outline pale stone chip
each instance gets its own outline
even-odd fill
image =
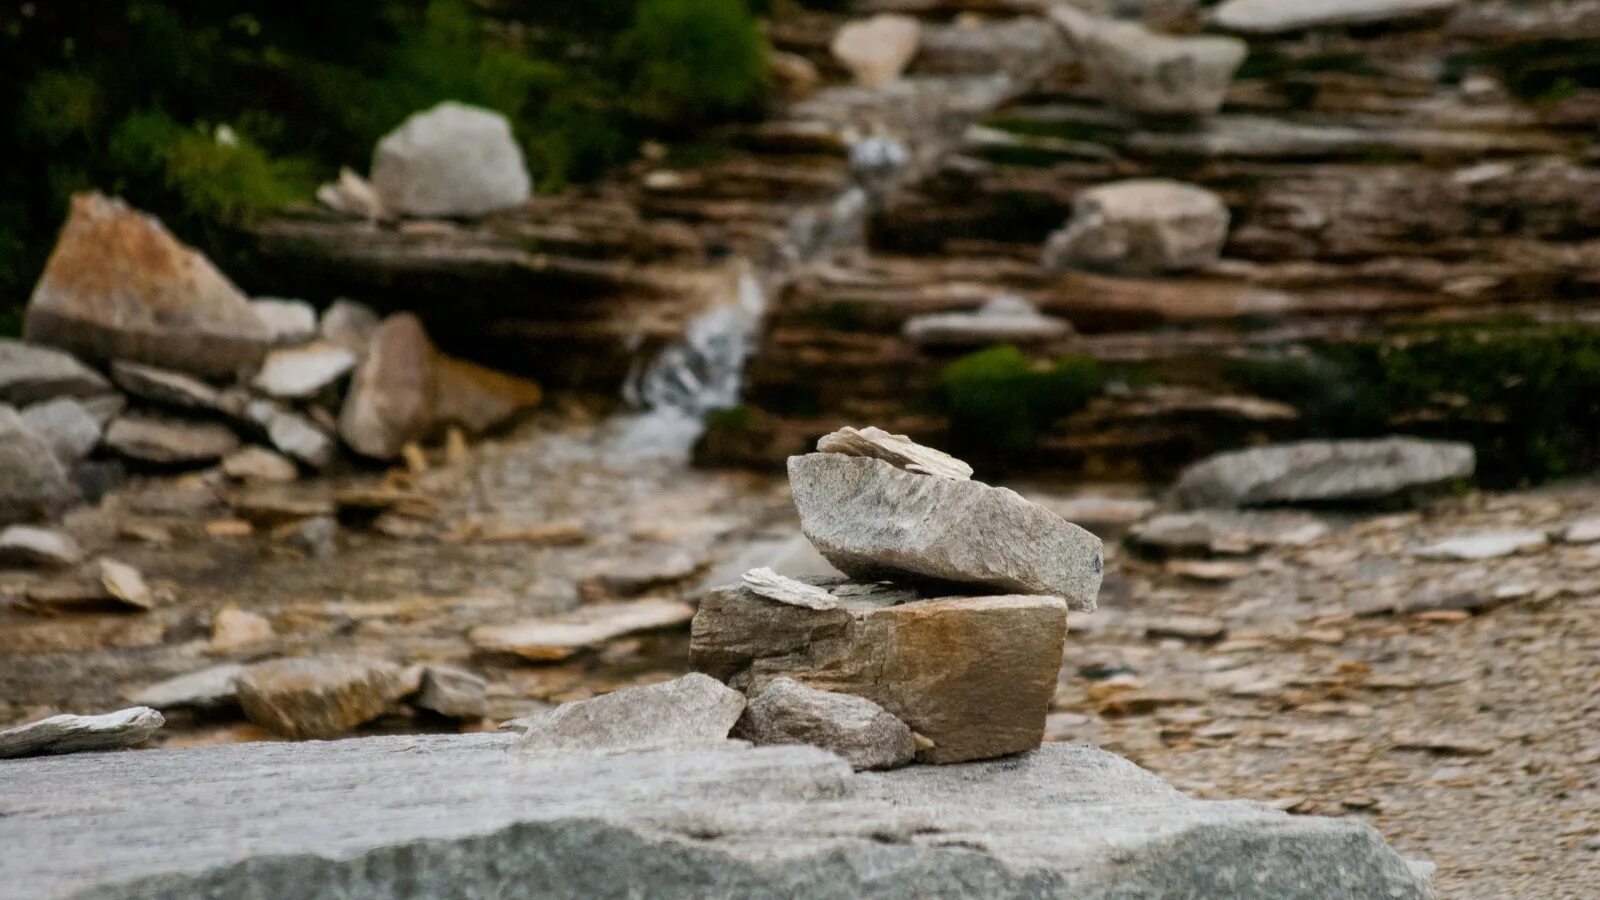
[[[767,567],[749,570],[742,577],[744,584],[756,595],[782,603],[817,610],[834,609],[838,604],[838,600],[826,590],[779,574]]]
[[[905,435],[896,435],[872,426],[859,429],[847,426],[819,439],[816,448],[820,452],[879,459],[908,471],[956,480],[969,480],[974,472],[971,466],[960,460],[941,451],[918,444]]]

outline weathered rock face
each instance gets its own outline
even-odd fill
[[[1369,24],[1441,14],[1459,5],[1461,0],[1228,0],[1216,7],[1212,17],[1215,24],[1224,29],[1251,34],[1273,34],[1318,28]]]
[[[917,746],[909,727],[873,702],[858,696],[815,690],[786,677],[773,680],[759,695],[751,699],[732,735],[759,745],[801,744],[819,747],[842,757],[858,770],[897,768],[912,761]]]
[[[374,154],[370,182],[386,210],[414,216],[433,217],[478,216],[527,203],[532,191],[522,152],[505,117],[492,111],[449,101],[413,115],[379,142]]]
[[[7,339],[0,339],[0,402],[19,407],[58,397],[88,397],[106,393],[110,387],[105,378],[70,355],[50,348]]]
[[[278,734],[299,739],[336,737],[385,713],[403,692],[400,670],[388,662],[330,657],[278,659],[251,666],[235,679],[239,703],[249,721]]]
[[[1091,85],[1108,104],[1133,113],[1161,116],[1203,116],[1218,112],[1234,74],[1248,53],[1245,41],[1225,36],[1176,37],[1153,33],[1139,23],[1096,19],[1079,13],[1070,6],[1056,6],[1051,12],[1081,54]]]
[[[1251,803],[1190,800],[1146,771],[1105,751],[1082,745],[1052,745],[1022,757],[985,764],[853,774],[842,760],[815,748],[738,746],[632,754],[508,755],[508,735],[375,737],[334,743],[261,743],[117,756],[85,756],[12,763],[0,785],[0,861],[8,897],[269,896],[289,885],[305,900],[355,896],[517,896],[532,887],[549,900],[587,900],[645,884],[658,900],[722,897],[922,900],[1056,898],[1300,900],[1347,897],[1425,900],[1431,893],[1373,828],[1356,819],[1292,816]],[[91,812],[81,802],[87,791],[102,797]]]
[[[75,499],[77,494],[52,448],[9,406],[0,406],[0,524],[19,522],[59,512]]]
[[[205,422],[192,422],[143,416],[125,415],[114,421],[104,435],[105,445],[122,455],[135,460],[162,465],[198,464],[218,460],[239,447],[239,440],[232,430],[220,424]]]
[[[881,87],[898,79],[917,52],[921,38],[921,25],[918,20],[904,15],[884,13],[863,21],[848,23],[839,29],[831,45],[832,54],[853,76],[857,84],[866,87]]]
[[[742,587],[716,588],[706,594],[692,624],[691,666],[756,695],[775,678],[788,677],[816,689],[855,695],[873,701],[933,743],[917,757],[932,763],[958,762],[1019,752],[1038,747],[1061,662],[1066,630],[1066,606],[1059,598],[1034,596],[960,597],[908,601],[907,592],[832,584],[841,605],[833,609],[817,610],[776,602]]]
[[[0,732],[0,759],[39,755],[114,750],[139,744],[153,736],[165,724],[161,714],[147,707],[134,707],[97,716],[59,715]]]
[[[1469,444],[1395,437],[1376,440],[1308,441],[1260,447],[1220,454],[1185,469],[1172,491],[1173,500],[1186,507],[1224,507],[1306,503],[1353,503],[1372,502],[1437,489],[1471,477],[1475,467],[1475,452]]]
[[[970,465],[944,452],[918,444],[903,435],[891,434],[873,426],[858,428],[847,426],[818,439],[817,446],[819,452],[878,459],[908,471],[957,480],[969,480],[974,472]]]
[[[1227,209],[1215,194],[1193,186],[1162,179],[1133,179],[1085,189],[1076,197],[1070,222],[1047,239],[1042,259],[1045,266],[1055,269],[1081,268],[1108,271],[1124,275],[1151,275],[1197,268],[1215,262],[1227,237],[1229,217]]]
[[[420,321],[412,314],[398,314],[385,319],[373,335],[344,402],[339,421],[340,436],[356,452],[377,459],[395,459],[406,442],[421,438],[432,423],[434,350]]]
[[[177,241],[157,220],[134,211],[120,201],[95,194],[75,195],[69,218],[28,305],[23,325],[26,340],[63,348],[87,360],[102,362],[118,359],[175,367],[203,376],[226,376],[257,365],[271,342],[271,335],[244,295],[202,255]]]
[[[849,575],[863,580],[892,579],[964,585],[977,590],[1046,594],[1064,597],[1073,609],[1094,610],[1103,569],[1100,539],[1007,489],[907,472],[880,460],[818,452],[789,459],[789,477],[805,535],[830,562]]]
[[[526,728],[515,748],[522,751],[624,751],[723,742],[747,706],[744,695],[703,674],[693,673],[661,684],[627,688],[595,698],[562,705],[526,720]]]

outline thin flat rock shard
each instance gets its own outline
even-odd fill
[[[166,723],[163,716],[156,710],[141,706],[96,716],[58,715],[0,732],[0,759],[44,755],[123,749],[146,741]],[[0,896],[6,896],[6,887],[0,887]]]
[[[781,603],[816,610],[826,610],[836,608],[839,600],[825,589],[777,573],[769,568],[763,567],[747,571],[742,577],[745,586],[752,592],[762,597]]]
[[[911,472],[956,480],[969,480],[974,471],[970,465],[944,452],[918,444],[906,436],[893,434],[873,426],[858,429],[849,425],[819,439],[816,446],[818,452],[831,453],[879,459]]]

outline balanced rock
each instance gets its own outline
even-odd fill
[[[111,713],[94,716],[58,715],[0,732],[0,759],[40,755],[113,750],[126,748],[146,741],[164,725],[164,718],[157,711],[144,707],[133,707]]]
[[[871,88],[884,86],[899,78],[919,49],[921,37],[921,23],[916,19],[906,15],[883,13],[865,20],[847,23],[840,28],[831,44],[831,51],[835,59],[850,72],[858,85]]]
[[[1057,5],[1051,12],[1081,55],[1091,86],[1109,105],[1135,114],[1190,117],[1212,115],[1221,107],[1232,78],[1249,51],[1245,41],[1225,36],[1178,37],[1156,34],[1137,22],[1094,19],[1066,5]]]
[[[432,423],[434,350],[420,321],[414,315],[403,313],[388,317],[374,332],[363,361],[357,369],[339,418],[339,431],[346,444],[362,455],[382,460],[395,459],[404,445],[423,436]]]
[[[87,397],[105,393],[110,388],[104,377],[69,354],[51,348],[9,339],[0,339],[0,403],[22,406],[58,397]]]
[[[0,525],[57,514],[77,497],[77,493],[52,447],[9,406],[0,406]]]
[[[1367,503],[1435,490],[1470,477],[1475,469],[1475,451],[1470,444],[1398,437],[1370,440],[1308,441],[1271,445],[1218,454],[1184,469],[1172,491],[1173,500],[1185,507],[1231,507],[1307,503]]]
[[[247,718],[253,723],[281,735],[298,739],[327,739],[336,737],[385,713],[404,692],[400,670],[389,662],[325,656],[319,657],[281,659],[252,665],[236,678],[237,696]]]
[[[1440,15],[1460,5],[1460,0],[1227,0],[1215,8],[1211,18],[1217,26],[1227,30],[1249,34],[1276,34],[1317,28],[1362,25]]]
[[[662,684],[626,688],[592,699],[567,703],[530,718],[516,749],[528,751],[627,751],[724,742],[747,705],[744,695],[703,674],[692,673]]]
[[[1081,190],[1074,200],[1072,216],[1065,226],[1048,237],[1042,256],[1043,266],[1058,270],[1077,268],[1107,271],[1123,275],[1153,275],[1202,267],[1216,261],[1227,237],[1230,212],[1214,193],[1194,186],[1163,179],[1132,179]]]
[[[117,453],[135,460],[161,465],[201,464],[216,461],[239,447],[239,440],[232,430],[223,425],[210,422],[191,422],[137,415],[125,415],[113,422],[104,437],[105,444]]]
[[[157,220],[134,211],[121,201],[94,194],[78,194],[72,200],[71,213],[25,312],[24,335],[29,341],[60,347],[90,361],[103,362],[119,359],[172,367],[201,376],[223,376],[256,367],[271,342],[271,335],[245,296],[200,253],[178,242]]]
[[[1102,574],[1102,545],[1098,538],[1006,488],[909,472],[878,459],[830,453],[813,453],[788,459],[789,478],[805,535],[830,562],[851,576],[864,580],[895,579],[1013,593],[1045,594],[1063,597],[1074,610],[1094,610]]]
[[[69,469],[89,455],[101,441],[102,427],[98,420],[77,400],[65,397],[34,404],[21,412],[21,420],[47,444],[63,466]]]
[[[948,454],[916,443],[906,436],[892,434],[872,426],[859,429],[847,426],[819,439],[816,446],[819,452],[879,459],[908,471],[958,480],[969,480],[973,472],[971,466]]]
[[[906,322],[902,332],[909,341],[920,347],[973,348],[1005,343],[1021,345],[1042,343],[1057,340],[1071,334],[1072,328],[1065,320],[1041,314],[1034,305],[1019,297],[1004,296],[993,299],[977,310],[969,312],[931,313],[914,316]]]
[[[520,147],[514,137],[509,121],[498,112],[447,101],[425,111],[415,113],[378,143],[373,158],[371,183],[385,209],[406,215],[425,217],[471,217],[519,206],[531,197],[531,182]]]
[[[858,696],[873,701],[933,744],[918,753],[921,761],[943,763],[985,758],[1037,748],[1061,664],[1066,630],[1066,603],[1054,596],[1003,596],[918,599],[904,590],[815,579],[814,584],[831,587],[840,604],[833,609],[812,609],[773,601],[739,585],[707,591],[692,623],[690,665],[756,697],[776,678],[788,677],[815,689]]]
[[[777,678],[750,700],[732,735],[758,745],[803,744],[819,747],[843,757],[857,770],[897,768],[912,761],[917,746],[910,728],[871,700],[852,695],[816,690],[788,678]]]

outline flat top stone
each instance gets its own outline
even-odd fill
[[[969,480],[973,473],[972,467],[963,461],[941,451],[916,443],[906,436],[893,434],[872,426],[861,428],[846,426],[819,439],[816,446],[819,452],[879,459],[908,471],[956,480]]]
[[[336,742],[268,743],[29,760],[0,763],[0,899],[274,895],[291,883],[299,900],[357,896],[513,896],[535,884],[544,898],[622,897],[648,883],[653,900],[703,897],[920,898],[1015,897],[1282,900],[1340,897],[1425,898],[1428,891],[1372,828],[1356,820],[1292,816],[1251,803],[1193,801],[1127,761],[1089,746],[1051,745],[1023,756],[975,764],[853,775],[844,760],[810,747],[738,747],[617,754],[508,754],[511,735],[374,737]]]
[[[1485,532],[1449,538],[1417,549],[1414,554],[1423,559],[1453,560],[1480,560],[1508,556],[1545,546],[1549,542],[1545,532],[1532,530]]]
[[[526,727],[515,748],[522,752],[539,752],[580,750],[608,752],[723,742],[746,707],[744,695],[705,674],[691,673],[667,682],[623,689],[591,699],[563,704],[524,720]]]
[[[299,398],[310,397],[333,383],[354,369],[358,359],[354,350],[329,342],[319,342],[303,346],[270,351],[253,381],[256,388],[271,396],[281,398]]]

